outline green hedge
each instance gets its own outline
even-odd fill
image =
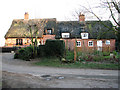
[[[53,56],[63,56],[64,55],[65,45],[63,40],[47,40],[45,46],[46,47],[45,51],[47,56],[50,56],[48,55]]]
[[[44,45],[40,45],[38,49],[38,56],[41,57],[47,57],[52,56],[63,57],[65,49],[65,44],[63,40],[46,40],[46,44]]]
[[[38,52],[36,53],[38,53],[38,57],[42,57],[46,56],[45,49],[45,45],[39,45],[38,50],[37,48]]]
[[[18,59],[29,60],[32,58],[41,57],[49,57],[53,56],[58,57],[63,57],[65,49],[65,44],[63,40],[47,40],[45,45],[41,45],[38,47],[37,48],[37,56],[34,56],[33,53],[33,47],[31,46],[19,49],[15,54],[14,57],[16,59],[20,58]]]

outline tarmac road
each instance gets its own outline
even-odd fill
[[[12,53],[0,53],[0,56],[2,56],[2,68],[3,74],[2,72],[3,82],[3,87],[9,87],[13,88],[17,87],[22,88],[59,88],[118,88],[118,70],[100,70],[94,69],[78,69],[62,68],[46,67],[36,66],[32,65],[33,62],[18,60],[20,59],[13,59],[14,54]]]

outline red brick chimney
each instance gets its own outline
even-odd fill
[[[85,15],[80,13],[79,17],[79,21],[82,22],[86,21],[85,20]]]
[[[28,12],[25,12],[24,17],[25,20],[29,19],[29,15]]]

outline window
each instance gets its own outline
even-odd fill
[[[81,41],[77,41],[77,47],[81,47]]]
[[[106,40],[106,45],[109,45],[110,44],[110,40]]]
[[[86,32],[83,36],[84,37],[88,36],[87,35]]]
[[[16,39],[16,45],[23,45],[23,40],[21,39]]]
[[[27,43],[30,43],[30,40],[27,40]]]
[[[100,47],[102,47],[102,40],[98,40],[97,42],[97,46]]]
[[[81,38],[84,39],[88,39],[88,33],[81,33]]]
[[[47,29],[47,34],[52,34],[52,30],[51,29]]]
[[[52,33],[52,29],[46,29],[45,31],[44,29],[44,34],[47,35],[51,35]]]
[[[88,44],[88,46],[93,47],[93,41],[89,41]]]
[[[62,33],[62,38],[69,38],[70,37],[70,33]]]

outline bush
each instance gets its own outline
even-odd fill
[[[110,54],[110,52],[103,52],[103,56],[109,56]]]
[[[53,56],[51,57],[55,56],[56,58],[56,56],[61,58],[62,57],[64,56],[65,46],[64,41],[62,40],[47,40],[45,45],[41,45],[38,47],[37,48],[37,56],[34,57],[50,57]],[[14,56],[15,59],[19,58],[20,59],[27,60],[31,60],[29,59],[34,58],[33,51],[33,47],[31,46],[23,48],[22,48],[17,51]]]
[[[117,52],[115,51],[112,52],[114,53],[112,54],[117,55]]]
[[[104,60],[104,56],[97,56],[97,55],[93,57],[93,60],[97,62],[102,61]]]
[[[22,48],[17,51],[14,56],[14,59],[19,59],[17,58],[25,60],[31,60],[29,59],[33,58],[33,54],[32,51],[33,53],[32,49],[33,50],[31,46],[29,47]]]
[[[72,51],[67,51],[66,54],[66,58],[65,56],[66,60],[74,60],[74,52]]]
[[[38,50],[37,48],[38,52],[38,57],[42,57],[46,56],[45,49],[46,48],[45,45],[39,45]]]
[[[54,56],[63,57],[64,55],[65,48],[65,44],[63,40],[46,40],[45,49],[46,56]]]

